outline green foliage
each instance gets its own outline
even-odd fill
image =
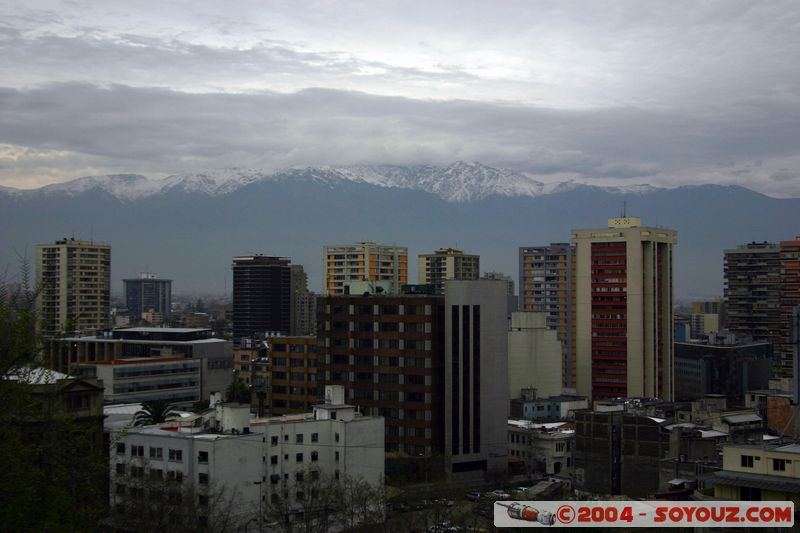
[[[102,436],[102,417],[78,419],[63,410],[47,407],[63,404],[64,398],[58,385],[34,385],[29,382],[30,369],[41,366],[35,302],[37,291],[31,288],[29,263],[23,260],[19,275],[13,284],[0,277],[0,406],[0,485],[0,531],[95,531],[106,512],[106,491],[108,468]]]
[[[244,383],[238,379],[234,379],[226,390],[226,401],[246,404],[250,404],[251,400],[251,395],[249,387]]]
[[[134,415],[134,425],[139,426],[159,424],[165,422],[168,417],[176,413],[175,408],[166,400],[149,400],[142,402],[142,408]]]

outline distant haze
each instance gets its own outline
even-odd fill
[[[450,245],[481,256],[481,271],[497,270],[518,277],[517,247],[570,241],[572,228],[605,227],[607,217],[619,215],[625,202],[629,214],[640,216],[644,224],[678,229],[675,276],[677,298],[710,298],[722,295],[722,250],[745,242],[794,238],[800,225],[800,199],[776,199],[739,187],[709,185],[661,189],[645,185],[603,188],[572,182],[546,186],[522,174],[473,163],[458,162],[446,167],[395,166],[297,169],[278,173],[241,169],[180,175],[157,181],[134,175],[95,177],[33,191],[0,191],[0,272],[15,272],[18,252],[32,257],[35,245],[74,235],[112,244],[112,286],[115,293],[122,289],[121,279],[146,270],[171,279],[176,293],[221,294],[230,287],[230,265],[232,256],[253,253],[288,256],[308,271],[311,290],[322,290],[322,246],[367,240],[410,247],[410,280],[416,280],[416,255]]]

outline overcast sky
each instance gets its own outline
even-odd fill
[[[159,177],[172,173],[235,166],[275,169],[289,166],[387,163],[444,164],[467,159],[526,171],[543,181],[574,179],[594,183],[646,183],[669,186],[692,183],[736,183],[776,196],[800,196],[800,3],[793,1],[552,1],[452,2],[380,1],[110,1],[0,0],[0,185],[29,188],[86,175],[127,172]]]

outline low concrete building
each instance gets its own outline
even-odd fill
[[[516,419],[535,420],[541,421],[546,420],[574,420],[574,411],[589,408],[588,398],[568,395],[562,395],[539,398],[537,389],[526,388],[521,391],[520,397],[511,400],[511,417]]]
[[[77,368],[123,360],[148,359],[154,363],[159,359],[190,359],[200,361],[200,395],[204,398],[212,392],[223,392],[231,382],[233,373],[232,342],[214,337],[211,329],[135,327],[131,328],[102,331],[95,335],[62,338],[49,342],[47,355],[52,369],[68,373]]]
[[[525,420],[512,420],[508,420],[508,436],[509,458],[510,464],[518,463],[522,466],[524,473],[530,477],[537,475],[553,475],[570,478],[572,473],[572,451],[575,435],[574,424],[566,422],[558,422],[538,424]]]
[[[630,497],[645,497],[658,491],[660,462],[667,454],[669,447],[669,435],[663,426],[666,420],[654,417],[628,414],[621,410],[602,412],[585,410],[576,412],[576,425],[575,446],[573,454],[575,488],[580,491],[600,495],[624,495]]]
[[[77,374],[85,377],[101,379],[104,385],[104,395],[106,403],[128,403],[158,400],[165,400],[177,405],[184,404],[189,405],[217,391],[202,390],[202,361],[197,359],[169,358],[129,358],[78,365]]]
[[[732,444],[724,447],[722,470],[714,474],[713,497],[717,499],[753,501],[793,501],[796,505],[800,504],[800,444]]]
[[[143,497],[140,480],[170,480],[193,488],[194,497],[199,498],[197,521],[202,526],[209,518],[203,513],[212,497],[234,498],[234,514],[247,515],[260,509],[265,521],[273,520],[276,512],[294,514],[311,511],[307,490],[323,490],[317,479],[329,484],[344,479],[362,480],[374,486],[382,487],[384,474],[383,417],[361,416],[352,405],[345,405],[343,387],[330,386],[326,388],[325,404],[315,405],[312,413],[252,419],[247,405],[219,403],[206,412],[181,418],[157,426],[121,428],[114,432],[110,454],[112,481],[111,506],[121,513],[139,497]]]

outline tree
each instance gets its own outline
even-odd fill
[[[251,395],[249,387],[243,382],[235,378],[228,387],[226,391],[226,400],[229,402],[234,402],[246,404],[250,404],[251,400]]]
[[[229,491],[223,486],[196,486],[183,480],[165,476],[161,469],[152,468],[147,460],[141,459],[127,465],[125,472],[114,472],[111,493],[114,502],[108,524],[116,531],[169,531],[175,533],[202,531],[212,533],[240,530],[249,516],[247,512],[242,512],[237,505],[237,493]]]
[[[0,406],[0,483],[0,529],[7,531],[93,531],[107,510],[106,488],[108,477],[108,464],[102,441],[102,416],[93,417],[94,425],[85,419],[77,417],[66,405],[65,391],[75,380],[58,379],[58,375],[43,373],[40,355],[42,342],[36,332],[38,323],[35,302],[38,291],[30,286],[28,262],[23,257],[17,283],[12,283],[0,275]]]
[[[142,402],[142,408],[134,415],[134,425],[137,426],[151,425],[165,422],[168,417],[176,413],[175,409],[167,400],[149,400]]]

